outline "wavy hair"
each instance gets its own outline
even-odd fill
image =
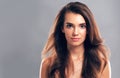
[[[82,70],[82,78],[97,78],[97,73],[100,72],[101,62],[99,54],[99,51],[104,57],[105,63],[108,58],[107,50],[104,44],[103,45],[103,40],[101,36],[100,35],[97,24],[96,23],[93,15],[89,8],[84,4],[80,2],[70,2],[62,8],[56,17],[53,27],[49,35],[48,40],[42,52],[43,58],[45,57],[45,59],[47,54],[47,57],[51,57],[53,60],[51,62],[50,67],[48,71],[48,77],[51,78],[55,78],[55,72],[58,71],[59,71],[59,78],[66,78],[65,69],[67,68],[69,71],[69,53],[67,47],[67,41],[66,41],[64,33],[62,31],[63,26],[65,18],[65,14],[68,12],[70,12],[82,15],[86,22],[87,32],[86,38],[84,42],[84,46],[85,50],[84,54],[84,58]]]

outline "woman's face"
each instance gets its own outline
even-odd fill
[[[82,45],[83,46],[86,36],[86,23],[83,17],[84,16],[82,16],[79,14],[74,13],[70,12],[69,12],[65,14],[65,18],[64,25],[62,31],[65,35],[65,37],[67,41],[67,45],[70,46],[78,46]]]

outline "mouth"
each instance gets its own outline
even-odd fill
[[[72,38],[71,37],[72,41],[76,42],[80,40],[80,38]]]

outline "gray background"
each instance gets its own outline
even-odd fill
[[[0,0],[0,78],[38,78],[39,72],[39,68],[41,60],[41,52],[44,45],[47,39],[48,34],[51,27],[53,23],[53,21],[56,15],[61,8],[63,6],[67,3],[71,1],[76,1],[74,0],[47,0]],[[120,30],[119,32],[120,26],[119,27],[120,14],[119,6],[120,1],[118,0],[78,0],[88,5],[89,9],[90,8],[94,15],[101,32],[101,34],[105,40],[106,45],[110,48],[111,52],[111,56],[110,58],[112,70],[112,78],[119,78],[120,72],[120,64],[119,60],[120,56],[120,46],[119,48],[120,42],[119,43],[120,38],[119,36]]]

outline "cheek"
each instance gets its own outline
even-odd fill
[[[66,39],[69,39],[71,36],[71,31],[69,30],[65,30],[64,32]]]
[[[86,30],[82,33],[85,35],[86,35]]]
[[[86,38],[87,33],[85,31],[84,36],[85,40]]]
[[[82,36],[86,37],[86,33],[87,34],[86,30],[82,30],[84,31],[81,31]]]

